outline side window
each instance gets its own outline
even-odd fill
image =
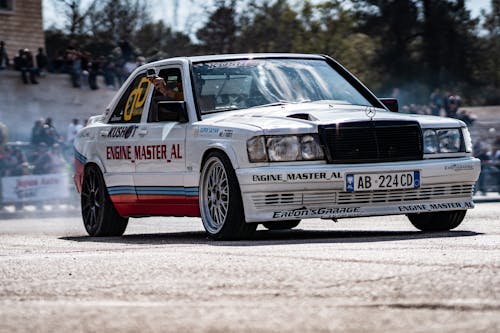
[[[148,118],[148,122],[175,121],[180,121],[183,106],[178,103],[184,101],[181,70],[177,68],[161,69],[158,75],[162,80],[164,84],[159,86],[154,90]]]
[[[153,96],[154,97],[162,96],[167,97],[174,101],[183,101],[184,99],[182,82],[182,78],[180,69],[174,68],[167,69],[161,69],[158,76],[163,79],[165,84],[164,89],[160,90],[155,89]]]
[[[140,122],[149,89],[151,84],[144,73],[138,75],[130,85],[125,92],[116,106],[110,119],[109,123],[136,123]]]

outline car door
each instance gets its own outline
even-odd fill
[[[144,73],[139,73],[129,85],[114,108],[107,124],[102,125],[98,130],[97,137],[97,152],[104,165],[104,176],[109,193],[112,200],[116,205],[133,203],[137,202],[137,196],[135,191],[133,174],[136,172],[135,163],[134,148],[136,141],[140,138],[139,133],[139,127],[142,115],[150,88],[152,86]]]
[[[187,215],[198,214],[198,210],[192,205],[197,205],[198,191],[197,187],[185,187],[186,161],[186,137],[187,119],[181,115],[186,106],[182,89],[183,80],[181,67],[161,68],[158,74],[164,80],[166,87],[173,93],[168,95],[154,89],[149,106],[149,112],[139,127],[140,142],[134,147],[134,151],[136,172],[134,176],[139,203],[147,206],[151,215]]]

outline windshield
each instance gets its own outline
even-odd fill
[[[261,106],[291,103],[299,103],[321,101],[326,101],[330,103],[364,105],[372,105],[369,101],[333,68],[325,60],[303,59],[250,59],[219,62],[209,62],[197,63],[193,65],[193,75],[196,99],[202,114]]]

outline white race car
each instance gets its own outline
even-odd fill
[[[239,239],[251,237],[259,223],[270,229],[288,229],[297,226],[302,218],[334,219],[365,216],[405,214],[416,228],[426,231],[454,229],[463,221],[467,209],[473,208],[472,191],[480,170],[480,161],[471,156],[472,145],[468,129],[463,122],[455,119],[397,113],[397,99],[379,99],[342,66],[327,56],[295,54],[246,54],[173,58],[143,65],[133,72],[102,115],[92,118],[89,125],[79,132],[74,144],[76,165],[75,182],[81,195],[81,210],[86,231],[93,236],[122,235],[130,217],[157,216],[200,216],[207,234],[214,239]]]

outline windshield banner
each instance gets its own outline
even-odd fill
[[[0,201],[7,203],[25,202],[46,201],[56,199],[63,199],[69,197],[69,175],[65,173],[60,174],[32,175],[13,177],[5,177],[1,179],[1,194]]]

